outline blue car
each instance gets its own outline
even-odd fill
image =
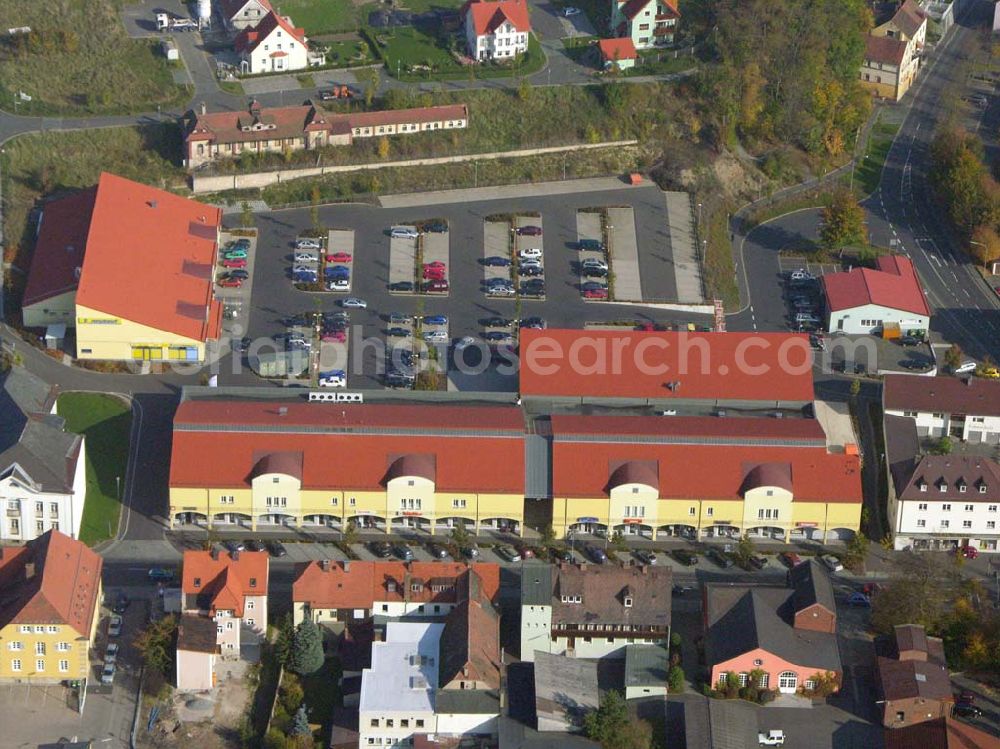
[[[848,597],[846,603],[851,606],[870,607],[871,605],[869,598],[864,594],[860,592],[853,592]]]
[[[324,269],[324,276],[328,279],[334,279],[341,278],[347,280],[350,276],[350,269],[345,266],[329,266]]]
[[[432,315],[428,316],[423,316],[423,324],[434,325],[446,325],[448,322],[448,317],[441,315]]]

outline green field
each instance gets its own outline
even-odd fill
[[[171,68],[159,50],[159,42],[151,39],[132,39],[126,34],[122,17],[123,0],[58,0],[52,3],[33,0],[3,0],[0,4],[0,29],[30,26],[32,33],[0,36],[0,107],[12,111],[16,108],[20,114],[85,113],[115,114],[154,111],[158,104],[165,108],[182,105],[190,96],[188,88],[174,84]],[[30,101],[22,100],[19,91],[31,97]]]
[[[280,4],[280,11],[282,15],[290,16],[297,27],[304,28],[308,35],[353,31],[357,29],[359,21],[359,9],[349,0],[284,0]]]
[[[871,194],[878,188],[885,159],[892,145],[895,136],[899,129],[899,124],[878,122],[873,127],[865,155],[855,168],[853,178],[855,186],[866,196]]]
[[[122,400],[110,395],[87,393],[65,393],[58,398],[57,413],[65,419],[68,430],[85,436],[87,491],[80,531],[80,540],[90,546],[114,536],[117,532],[121,509],[118,493],[123,491],[130,444],[131,414],[129,406]]]

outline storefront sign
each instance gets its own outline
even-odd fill
[[[624,524],[641,524],[644,520],[641,518],[624,518],[623,521]]]
[[[806,528],[813,528],[818,527],[818,523],[814,522],[797,522],[795,527]]]
[[[422,513],[418,511],[404,511],[401,516],[408,517],[422,517]]]
[[[597,517],[578,517],[577,520],[578,523],[598,523],[599,521]]]

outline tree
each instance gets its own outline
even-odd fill
[[[863,243],[866,235],[864,209],[860,206],[852,193],[845,189],[839,189],[833,195],[830,204],[823,208],[821,217],[820,238],[826,248],[832,248],[848,244],[858,244]]]
[[[669,693],[681,693],[684,689],[684,673],[681,667],[675,665],[669,669],[667,678],[668,686]]]
[[[959,367],[963,363],[964,355],[962,349],[956,344],[952,344],[944,355],[944,360],[947,366],[953,371]]]
[[[745,533],[739,540],[733,553],[735,560],[741,567],[748,568],[750,558],[755,554],[755,548],[753,542]]]
[[[859,531],[847,542],[843,559],[844,565],[853,568],[859,567],[865,560],[868,550],[870,542],[863,532]]]
[[[288,669],[297,674],[304,675],[315,673],[323,666],[324,658],[322,636],[318,627],[312,620],[307,618],[303,620],[295,631],[291,651],[289,656]]]
[[[451,533],[451,537],[454,543],[461,548],[467,547],[470,541],[470,535],[466,529],[463,521],[458,520],[452,529]]]
[[[633,721],[630,717],[625,700],[618,691],[610,691],[602,694],[600,707],[596,710],[591,711],[584,716],[584,732],[587,737],[600,743],[604,749],[648,749],[651,745],[651,733],[647,725]]]
[[[551,524],[548,524],[542,528],[540,534],[540,542],[542,546],[551,546],[555,541],[555,533]]]
[[[960,586],[960,579],[956,570],[949,565],[943,565],[934,557],[912,553],[904,553],[893,556],[891,579],[873,600],[872,625],[879,632],[890,633],[895,625],[907,623],[921,624],[930,630],[936,630],[948,611],[953,594]]]
[[[249,203],[243,200],[241,208],[241,217],[240,221],[243,228],[249,228],[254,226],[254,216]]]
[[[295,634],[295,630],[292,618],[290,614],[286,614],[281,619],[278,626],[278,631],[274,646],[276,659],[279,663],[287,668]]]
[[[342,542],[347,545],[352,545],[357,542],[357,529],[355,521],[349,521],[345,527],[342,536]]]
[[[311,190],[310,195],[310,220],[313,231],[320,231],[319,207],[321,196],[320,190],[318,185],[314,185]]]
[[[976,261],[984,266],[988,266],[992,263],[1000,259],[1000,235],[993,226],[979,226],[973,231],[970,241],[970,253]]]
[[[178,621],[176,616],[171,614],[163,618],[149,623],[136,639],[134,643],[142,658],[147,668],[154,670],[165,677],[173,673],[173,669],[178,629]]]
[[[383,160],[387,159],[390,153],[390,144],[387,137],[384,136],[379,139],[377,146],[377,154],[379,158]]]
[[[944,435],[937,440],[931,448],[931,452],[936,455],[947,455],[951,453],[953,449],[953,445],[950,436]]]
[[[854,400],[856,399],[860,392],[861,387],[861,383],[859,379],[852,379],[849,390],[851,399]]]
[[[310,749],[314,745],[312,730],[309,724],[306,705],[303,703],[294,714],[292,724],[289,730],[289,745],[297,749]]]

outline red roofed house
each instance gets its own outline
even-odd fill
[[[325,112],[309,103],[303,105],[264,109],[255,101],[251,101],[247,110],[196,114],[189,114],[185,127],[185,166],[194,169],[211,162],[239,156],[243,153],[281,152],[351,144],[354,138],[412,134],[425,131],[464,128],[468,125],[468,111],[464,104],[447,105],[407,109],[339,114]]]
[[[214,295],[214,272],[222,210],[104,172],[95,187],[51,203],[44,208],[23,304],[24,321],[29,328],[60,323],[75,325],[78,359],[204,361],[208,344],[220,338],[222,307]]]
[[[92,677],[90,651],[95,644],[100,616],[102,559],[84,544],[53,529],[24,545],[0,547],[0,683],[24,683],[53,684]]]
[[[217,653],[223,660],[240,658],[242,645],[255,645],[266,630],[269,560],[267,552],[235,552],[229,553],[213,551],[185,551],[183,559],[182,584],[182,611],[186,618],[193,616],[208,618],[215,622],[217,652],[212,653],[203,648],[185,651],[187,660],[177,659],[177,689],[204,689],[205,660],[212,661]]]
[[[617,37],[629,38],[638,50],[671,45],[673,41],[680,15],[676,0],[611,0],[611,14],[610,27]]]
[[[897,101],[903,97],[917,75],[920,65],[920,54],[925,43],[927,26],[927,14],[920,8],[915,0],[904,0],[890,20],[875,27],[866,38],[866,47],[860,74],[861,83],[876,95]]]
[[[860,268],[825,275],[820,278],[825,301],[827,332],[849,334],[884,334],[891,330],[903,333],[928,331],[931,312],[915,269],[909,258],[899,255],[878,257],[876,269]]]
[[[559,538],[569,533],[619,532],[655,538],[661,534],[698,538],[747,535],[784,541],[849,539],[859,528],[862,500],[859,456],[828,446],[822,427],[816,420],[803,418],[595,416],[553,414],[551,418],[551,488],[553,500],[552,527]]]
[[[603,67],[608,68],[615,66],[621,71],[635,66],[638,55],[633,41],[629,38],[616,38],[614,39],[601,39],[598,44]]]
[[[302,29],[294,27],[287,18],[271,11],[254,28],[244,28],[235,39],[235,50],[241,57],[241,67],[244,73],[252,74],[300,70],[308,67],[309,63],[308,41]]]
[[[528,6],[526,0],[469,0],[464,7],[463,12],[466,34],[468,54],[476,61],[509,59],[527,51],[531,29]]]
[[[523,517],[525,471],[524,418],[520,409],[510,406],[482,407],[354,404],[292,401],[272,402],[194,399],[182,401],[175,415],[170,474],[170,516],[173,523],[234,524],[255,529],[260,525],[317,525],[343,528],[345,524],[388,529],[417,528],[433,532],[462,524],[474,531],[487,526],[519,532]]]

